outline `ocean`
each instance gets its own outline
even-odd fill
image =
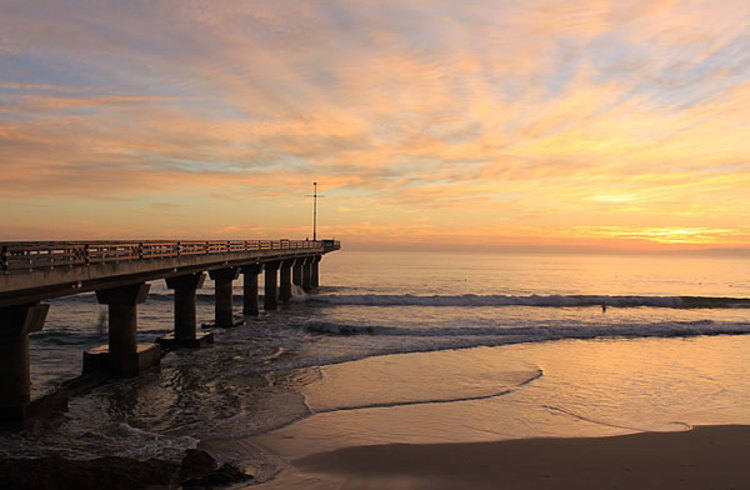
[[[107,455],[178,460],[186,448],[204,447],[221,460],[237,461],[271,486],[293,458],[338,447],[395,442],[459,442],[547,436],[599,436],[634,432],[684,430],[698,424],[750,424],[750,257],[683,255],[476,254],[464,253],[368,252],[341,251],[326,255],[321,263],[321,287],[315,295],[297,290],[291,304],[230,329],[216,330],[215,345],[204,349],[172,351],[163,358],[161,368],[134,379],[114,380],[72,399],[65,415],[20,432],[0,434],[0,454],[10,457],[31,457],[54,453],[81,460]],[[35,398],[80,373],[83,350],[106,343],[106,310],[91,293],[53,300],[44,330],[31,336],[32,391]],[[146,343],[172,330],[172,295],[162,281],[154,282],[147,302],[139,307],[139,340]],[[208,323],[213,319],[212,281],[208,280],[198,296],[198,321]],[[241,311],[241,281],[236,281],[236,313]]]

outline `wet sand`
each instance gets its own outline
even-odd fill
[[[514,489],[640,489],[708,489],[737,490],[750,488],[750,464],[746,463],[750,450],[750,426],[701,426],[689,431],[662,433],[644,433],[602,438],[558,438],[511,440],[491,442],[444,444],[393,444],[345,448],[309,456],[292,462],[299,482],[306,481],[310,488],[381,489]],[[284,475],[276,482],[283,485]]]
[[[247,442],[280,457],[282,471],[260,486],[267,490],[416,489],[599,489],[683,489],[750,490],[750,466],[744,462],[750,451],[750,436],[746,352],[748,338],[707,337],[695,340],[667,339],[571,341],[378,357],[321,368],[320,376],[302,390],[312,415],[280,429],[255,436]],[[493,389],[505,393],[483,398],[474,395],[493,394]]]

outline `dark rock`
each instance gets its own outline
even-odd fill
[[[195,449],[186,450],[186,454],[182,461],[179,475],[181,484],[187,488],[204,486],[204,482],[208,480],[208,477],[217,469],[217,464],[214,458],[204,451]]]
[[[214,458],[204,451],[200,450],[188,450],[182,462],[180,473],[180,482],[184,490],[204,490],[248,480],[253,477],[248,475],[231,463],[224,463],[220,468]]]
[[[87,461],[67,460],[57,456],[49,456],[44,458],[23,460],[0,460],[0,488],[6,489],[29,490],[91,490],[105,488],[112,490],[141,489],[157,486],[168,488],[175,488],[179,485],[178,468],[175,464],[159,460],[139,461],[127,458],[115,457],[108,457]]]
[[[208,490],[247,480],[253,478],[229,462],[219,466],[213,457],[201,450],[188,450],[181,464],[155,459],[144,461],[119,457],[105,457],[87,461],[75,460],[68,460],[58,456],[51,456],[35,459],[0,459],[0,490],[131,490],[160,488],[167,489],[200,490]]]

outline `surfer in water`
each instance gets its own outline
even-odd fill
[[[605,314],[607,310],[607,305],[606,303],[602,303],[601,308],[602,310],[602,314]]]

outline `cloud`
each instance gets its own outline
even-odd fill
[[[160,1],[147,3],[4,0],[0,30],[0,145],[3,149],[0,200],[13,207],[41,198],[60,202],[43,227],[67,218],[84,202],[164,203],[150,210],[167,215],[172,200],[190,214],[189,194],[204,206],[224,207],[223,201],[246,202],[253,215],[281,213],[275,203],[303,194],[314,179],[324,185],[342,235],[403,239],[406,232],[428,234],[438,220],[459,233],[505,240],[506,234],[490,226],[499,221],[525,243],[522,226],[564,226],[557,236],[604,238],[596,226],[664,228],[670,219],[681,229],[733,229],[732,224],[747,219],[748,154],[747,123],[750,104],[749,57],[746,24],[750,8],[728,0],[708,3],[690,0],[478,1],[467,5],[443,0],[408,2],[383,1],[239,2]],[[210,229],[254,232],[243,223],[227,223]],[[389,217],[373,217],[373,209],[389,209]],[[277,227],[262,230],[285,232],[280,214]],[[371,220],[371,228],[356,225],[355,219]]]

